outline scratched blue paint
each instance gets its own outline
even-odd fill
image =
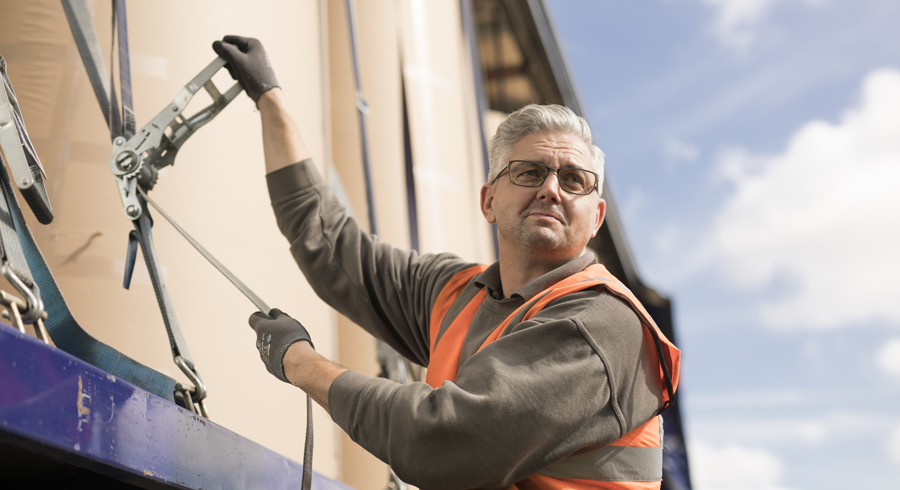
[[[69,463],[89,466],[97,472],[107,467],[109,476],[122,479],[123,469],[130,481],[141,478],[190,488],[259,489],[299,488],[302,466],[214,423],[117,378],[62,351],[0,323],[0,435],[5,440],[24,440],[54,448]],[[323,490],[351,490],[348,486],[314,473],[313,488]]]

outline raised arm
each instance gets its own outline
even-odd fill
[[[303,141],[299,130],[288,109],[282,90],[277,87],[263,94],[258,101],[262,124],[263,144],[265,157],[266,173],[270,173],[292,164],[296,163],[311,157],[309,152]]]
[[[266,174],[311,157],[303,141],[298,127],[290,114],[282,91],[279,86],[269,59],[261,43],[256,39],[230,35],[213,43],[213,49],[221,57],[227,61],[227,68],[234,79],[238,81],[259,108],[262,124]]]

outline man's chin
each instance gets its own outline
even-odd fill
[[[532,253],[538,252],[549,256],[564,255],[568,245],[565,239],[556,234],[550,233],[550,230],[544,229],[545,233],[537,232],[531,233],[527,240],[527,245]]]

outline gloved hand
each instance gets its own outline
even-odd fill
[[[233,78],[237,80],[254,102],[257,103],[262,93],[279,86],[270,62],[260,41],[254,38],[248,38],[232,35],[224,36],[223,41],[215,41],[212,46],[216,54],[227,61],[226,67]]]
[[[303,341],[309,342],[314,347],[308,332],[299,322],[276,308],[273,308],[268,315],[258,312],[253,313],[249,319],[249,323],[257,335],[256,345],[262,360],[269,372],[282,381],[289,383],[284,374],[283,358],[287,350],[293,343]]]

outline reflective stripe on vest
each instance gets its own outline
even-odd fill
[[[598,451],[568,457],[508,488],[517,490],[608,489],[648,490],[659,489],[662,476],[662,434],[661,417],[657,416]],[[487,338],[480,347],[479,351],[518,323],[529,320],[550,303],[564,295],[592,288],[601,288],[625,301],[636,313],[644,326],[644,333],[649,345],[659,345],[662,352],[662,360],[655,349],[652,354],[660,363],[659,375],[664,406],[670,401],[671,395],[666,386],[665,373],[670,375],[672,393],[677,386],[679,376],[680,352],[659,330],[648,313],[630,291],[600,264],[594,264],[584,270],[557,283],[538,294],[507,317]],[[430,323],[431,354],[425,381],[435,389],[445,381],[455,381],[458,372],[459,358],[468,328],[476,312],[486,297],[486,291],[474,284],[473,278],[485,270],[487,266],[475,266],[457,273],[440,292],[433,308]]]

